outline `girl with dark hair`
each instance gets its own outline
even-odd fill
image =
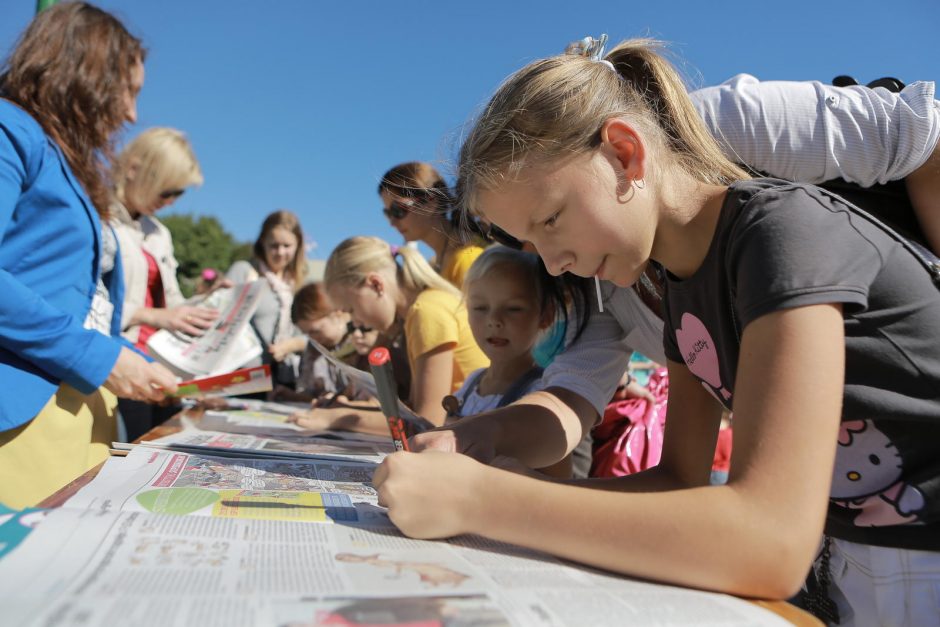
[[[425,162],[409,162],[395,166],[384,174],[378,188],[383,205],[383,212],[390,223],[408,242],[422,241],[435,252],[431,267],[460,290],[466,272],[483,250],[483,241],[473,221],[468,228],[462,228],[460,213],[454,209],[454,200],[446,182],[434,167]]]
[[[108,399],[102,386],[118,396],[155,402],[176,389],[175,378],[164,368],[148,361],[115,338],[119,335],[122,280],[119,258],[107,276],[101,276],[102,220],[108,213],[109,189],[105,166],[111,155],[114,136],[125,121],[136,121],[136,97],[142,85],[145,50],[115,17],[90,5],[79,2],[61,4],[40,13],[25,30],[0,74],[0,277],[0,382],[5,390],[0,399],[0,501],[15,507],[31,506],[106,457],[107,447],[90,447],[98,426],[113,423],[113,398]],[[114,309],[97,295],[99,283],[109,290]]]

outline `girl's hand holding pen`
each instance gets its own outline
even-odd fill
[[[388,508],[389,519],[407,536],[425,539],[449,537],[474,531],[476,514],[486,499],[484,480],[487,468],[465,455],[435,451],[429,451],[421,454],[399,452],[388,455],[374,473],[373,484],[378,493],[380,504]]]

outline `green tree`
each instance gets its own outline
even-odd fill
[[[171,232],[176,260],[179,262],[178,276],[182,290],[186,296],[191,295],[203,268],[212,268],[224,273],[235,260],[244,258],[245,250],[250,255],[251,244],[237,241],[222,225],[217,218],[210,216],[195,217],[190,215],[177,214],[161,216],[161,221]]]

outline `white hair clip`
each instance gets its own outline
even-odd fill
[[[565,49],[565,54],[571,54],[585,57],[595,62],[601,63],[607,66],[612,70],[616,71],[612,63],[604,58],[604,54],[608,38],[607,34],[602,34],[596,39],[590,36],[584,37],[583,39],[569,43]]]

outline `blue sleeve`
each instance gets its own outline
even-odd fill
[[[0,346],[58,379],[71,385],[83,393],[91,393],[106,381],[122,347],[119,343],[93,330],[85,329],[82,321],[52,306],[5,268],[0,269]],[[9,230],[13,227],[13,215],[21,194],[28,180],[27,164],[31,156],[37,159],[30,151],[43,150],[46,138],[28,127],[4,120],[0,125],[0,231],[5,239]]]

